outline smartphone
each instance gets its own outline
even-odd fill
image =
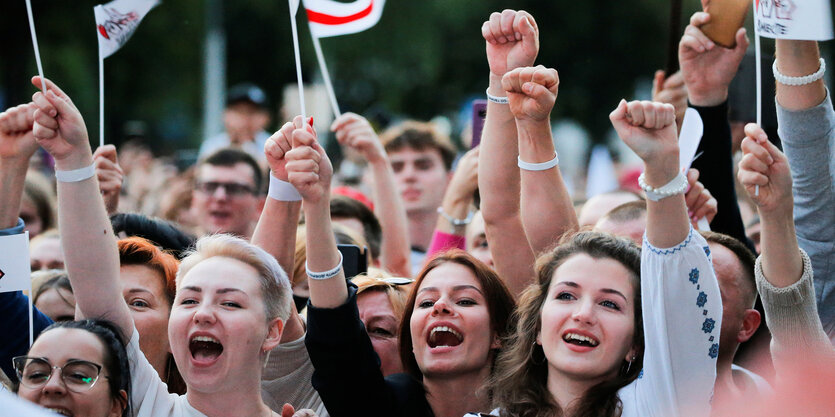
[[[748,11],[751,4],[750,0],[707,0],[704,6],[704,11],[710,14],[711,18],[709,22],[700,28],[705,35],[717,44],[727,48],[732,48],[736,47],[735,34],[743,26]]]
[[[343,258],[343,269],[346,279],[350,279],[362,273],[366,273],[368,269],[366,251],[357,246],[349,244],[338,244],[337,247],[341,253]]]
[[[480,144],[481,138],[486,117],[487,104],[487,100],[483,99],[475,99],[472,104],[472,129],[471,150]]]

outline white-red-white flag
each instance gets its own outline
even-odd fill
[[[373,26],[379,21],[385,4],[385,0],[358,0],[348,3],[339,2],[331,0],[303,0],[307,15],[311,34],[318,38],[345,35],[363,31]]]
[[[832,11],[829,0],[757,0],[755,13],[757,33],[761,36],[771,38],[801,40],[813,40],[820,41],[833,39]]]
[[[112,55],[126,43],[132,35],[141,21],[152,8],[159,4],[159,0],[115,0],[109,3],[95,6],[94,10],[97,27],[98,40],[102,59]]]

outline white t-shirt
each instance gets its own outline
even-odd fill
[[[654,248],[644,236],[641,264],[641,290],[645,346],[644,367],[638,378],[617,393],[623,405],[622,417],[648,417],[709,416],[716,375],[716,358],[718,354],[722,309],[721,297],[710,258],[710,250],[704,238],[691,228],[686,240],[675,247],[664,249]],[[498,416],[498,409],[491,413]]]
[[[134,329],[133,334],[126,348],[130,367],[132,388],[131,397],[134,417],[206,417],[206,415],[193,408],[188,402],[186,396],[169,393],[166,384],[160,379],[158,374],[140,350],[138,330]]]

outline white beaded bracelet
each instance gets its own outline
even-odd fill
[[[556,152],[553,159],[542,163],[531,163],[523,161],[520,156],[517,159],[517,164],[519,168],[524,170],[531,171],[542,171],[553,168],[559,164],[558,154],[557,156]]]
[[[825,60],[820,57],[820,65],[818,70],[814,73],[809,75],[797,77],[791,76],[787,76],[779,72],[776,60],[773,64],[772,68],[775,79],[778,83],[789,86],[800,86],[810,84],[823,78],[826,68]]]
[[[308,278],[315,280],[326,280],[337,276],[342,268],[343,264],[343,257],[341,251],[339,253],[340,260],[336,267],[330,270],[322,272],[314,272],[309,269],[307,261],[305,263],[305,270]]]
[[[451,224],[456,227],[460,227],[465,226],[471,223],[474,216],[474,212],[472,211],[469,212],[467,217],[463,219],[458,219],[453,217],[445,212],[442,207],[438,207],[437,212],[443,217]]]
[[[272,172],[270,172],[270,179],[268,195],[271,198],[278,201],[301,201],[302,197],[292,184],[288,182],[279,179],[274,176]]]
[[[489,93],[489,88],[486,92],[487,99],[492,102],[498,104],[508,104],[509,102],[507,97],[494,96]]]
[[[80,182],[95,176],[95,166],[93,163],[89,166],[73,170],[64,171],[58,170],[55,171],[55,176],[57,181],[67,183]]]
[[[647,199],[654,201],[659,201],[662,199],[675,195],[684,193],[688,186],[688,182],[686,177],[682,173],[678,173],[675,178],[663,186],[658,188],[654,188],[648,185],[645,181],[645,174],[643,173],[639,176],[638,180],[640,187],[645,191]]]

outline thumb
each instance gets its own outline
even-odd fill
[[[663,89],[663,84],[665,80],[665,72],[662,70],[657,70],[654,75],[652,90],[653,97]]]
[[[747,30],[743,27],[737,31],[735,36],[736,40],[736,46],[735,50],[740,53],[744,53],[747,49],[750,43],[747,34]]]
[[[285,403],[282,408],[281,415],[283,417],[292,417],[295,412],[295,410],[293,406],[288,403]]]
[[[521,18],[519,26],[519,31],[522,36],[524,40],[535,35],[535,30],[533,26],[527,16]]]
[[[609,116],[610,120],[613,124],[623,121],[626,117],[627,111],[627,102],[623,99],[622,99],[615,110],[611,112]]]

